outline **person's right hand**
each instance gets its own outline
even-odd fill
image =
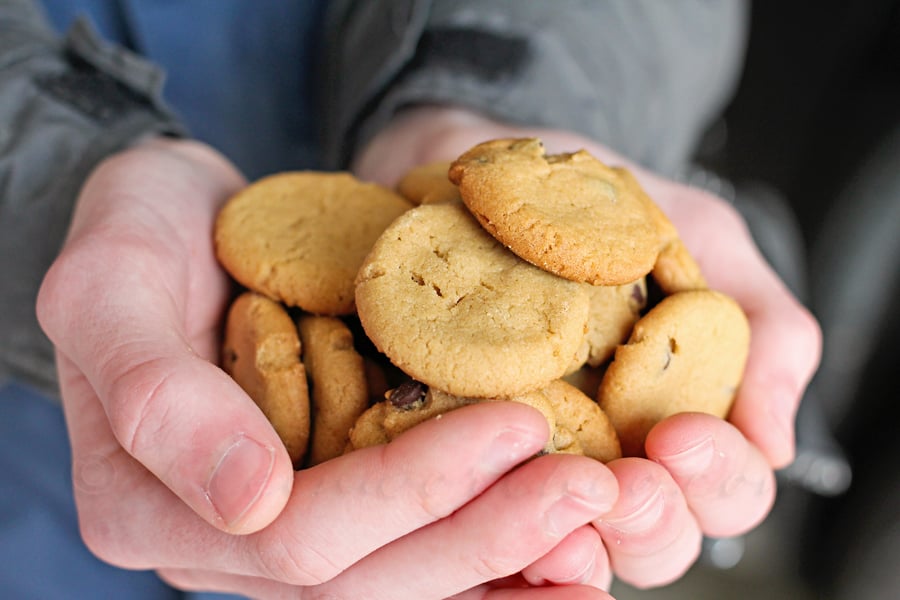
[[[541,449],[549,432],[541,413],[514,403],[488,403],[465,408],[419,426],[388,445],[358,451],[296,474],[278,436],[248,396],[218,367],[219,329],[232,286],[215,260],[211,235],[214,218],[223,201],[245,182],[219,154],[195,142],[151,140],[104,162],[87,181],[76,207],[68,240],[44,281],[37,306],[40,323],[56,346],[62,398],[73,451],[73,481],[82,537],[100,559],[128,569],[154,569],[177,587],[234,592],[256,597],[426,599],[458,595],[462,598],[610,598],[603,592],[583,586],[528,588],[518,573],[537,560],[554,560],[553,548],[610,509],[618,497],[617,481],[606,466],[582,457],[545,456],[516,467]],[[597,565],[594,576],[609,581],[609,564]]]

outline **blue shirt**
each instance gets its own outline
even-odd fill
[[[320,167],[317,133],[315,73],[324,1],[307,0],[42,0],[50,22],[62,33],[77,16],[86,15],[105,39],[127,47],[161,66],[167,73],[164,96],[196,138],[211,144],[235,162],[251,180],[275,171]]]

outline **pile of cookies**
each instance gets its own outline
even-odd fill
[[[451,163],[427,165],[407,173],[394,192],[343,173],[303,172],[276,174],[251,184],[225,204],[216,222],[215,241],[219,262],[244,289],[229,309],[223,345],[223,367],[254,399],[280,434],[297,468],[315,464],[355,449],[388,441],[424,420],[474,402],[517,401],[536,407],[546,418],[552,432],[544,451],[578,453],[606,462],[623,455],[642,455],[644,438],[655,423],[676,412],[703,411],[725,418],[740,383],[749,345],[749,328],[742,310],[727,296],[708,289],[698,266],[680,240],[674,227],[626,169],[609,167],[584,151],[548,156],[538,139],[505,139],[478,144]]]

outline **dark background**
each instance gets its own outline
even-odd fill
[[[823,365],[805,402],[821,402],[826,423],[844,450],[853,470],[853,483],[847,492],[832,498],[812,497],[801,513],[789,517],[803,522],[799,561],[804,573],[824,598],[839,597],[879,598],[896,597],[900,549],[900,394],[896,374],[900,368],[900,329],[894,300],[900,292],[900,196],[900,143],[885,145],[886,140],[900,138],[900,2],[887,0],[799,2],[758,1],[753,4],[751,32],[744,75],[734,100],[709,137],[700,162],[734,182],[764,181],[779,192],[796,217],[806,271],[801,296],[823,325],[825,347]],[[885,194],[854,195],[874,160],[882,173],[893,173],[893,185],[884,187]]]

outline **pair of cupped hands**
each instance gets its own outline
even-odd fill
[[[790,463],[794,452],[793,421],[800,397],[819,360],[819,327],[762,259],[739,215],[722,200],[635,167],[593,141],[568,132],[508,126],[456,109],[424,106],[402,114],[363,149],[352,168],[359,177],[391,185],[412,165],[453,158],[482,140],[504,137],[541,137],[550,152],[586,149],[606,163],[630,166],[648,192],[673,221],[713,287],[735,297],[748,315],[753,335],[744,381],[728,421],[701,414],[677,414],[654,427],[646,443],[647,458],[625,458],[605,464],[580,456],[550,455],[528,460],[541,450],[549,433],[542,414],[519,403],[485,403],[463,408],[414,428],[390,444],[361,450],[296,473],[274,430],[248,396],[217,366],[222,317],[233,288],[214,256],[211,231],[218,209],[246,180],[225,158],[200,142],[148,139],[101,163],[82,188],[64,247],[46,277],[36,305],[40,323],[57,348],[59,380],[73,454],[73,482],[82,536],[89,549],[106,562],[130,569],[151,569],[177,588],[226,591],[259,598],[473,599],[606,598],[613,576],[640,588],[677,580],[696,560],[703,536],[732,536],[748,531],[768,515],[775,495],[774,470]]]

